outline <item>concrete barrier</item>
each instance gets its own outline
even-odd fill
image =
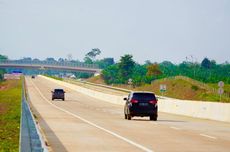
[[[199,118],[214,120],[228,122],[230,122],[230,104],[228,103],[219,103],[204,101],[206,102],[196,101],[182,100],[170,98],[160,98],[158,102],[158,107],[159,111],[169,113],[182,115],[194,117]],[[56,83],[64,86],[79,92],[92,97],[108,102],[121,105],[124,105],[125,101],[122,99],[125,97],[121,96],[108,94],[89,89],[72,84],[65,82],[57,80],[43,76],[39,76],[41,77],[48,80],[52,81]]]
[[[230,104],[228,103],[222,103],[208,102],[194,101],[171,99],[162,99],[158,101],[159,105],[159,111],[164,112],[182,115],[194,117],[220,121],[230,122]]]

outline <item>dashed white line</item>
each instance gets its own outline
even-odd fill
[[[170,128],[176,130],[182,130],[179,128],[171,126]]]
[[[72,116],[81,120],[86,123],[88,123],[88,124],[97,128],[114,136],[134,146],[144,151],[149,152],[154,152],[154,151],[143,146],[128,139],[111,131],[106,129],[91,122],[81,117],[66,110],[57,106],[52,103],[44,96],[36,85],[30,80],[32,84],[44,100],[52,106]]]
[[[215,137],[204,134],[200,134],[200,136],[201,136],[213,139],[218,139]]]

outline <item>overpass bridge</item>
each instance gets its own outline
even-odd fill
[[[75,71],[91,73],[97,74],[95,73],[100,73],[102,69],[99,69],[97,65],[93,64],[78,63],[66,62],[58,62],[40,61],[31,61],[13,60],[0,60],[0,68],[27,68],[46,70],[44,69],[62,70]]]

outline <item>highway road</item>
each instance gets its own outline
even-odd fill
[[[33,79],[27,76],[26,81],[30,103],[47,140],[51,151],[57,152],[96,151],[109,152],[107,151],[122,152],[134,152],[138,151],[167,152],[230,152],[230,123],[219,122],[182,116],[163,113],[159,113],[159,121],[149,121],[149,118],[145,117],[135,117],[131,120],[125,120],[123,113],[123,106],[101,101],[65,87],[40,77]],[[55,88],[64,88],[66,91],[66,100],[64,101],[59,100],[53,101],[51,99],[51,91]]]

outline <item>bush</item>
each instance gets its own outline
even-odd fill
[[[198,86],[192,85],[191,88],[192,90],[197,91],[199,89]]]

